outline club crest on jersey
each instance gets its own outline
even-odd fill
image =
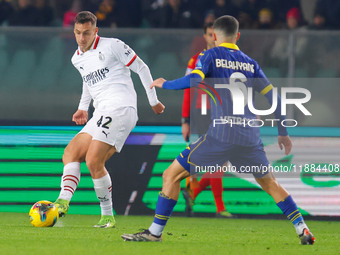
[[[103,55],[100,51],[99,53],[99,60],[104,61],[105,59],[104,53]]]

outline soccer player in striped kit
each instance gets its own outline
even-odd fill
[[[149,89],[153,80],[149,68],[136,54],[130,47],[120,40],[115,38],[104,38],[99,36],[96,25],[97,17],[89,11],[78,12],[75,20],[74,31],[78,48],[72,58],[73,65],[79,72],[83,81],[83,89],[78,109],[74,114],[72,120],[78,125],[86,124],[82,130],[72,139],[65,149],[63,157],[64,168],[62,177],[60,194],[55,203],[59,211],[60,216],[65,216],[69,208],[69,203],[76,189],[80,179],[80,163],[85,161],[93,179],[95,192],[100,202],[101,210],[101,220],[93,227],[110,228],[115,226],[112,203],[112,184],[110,176],[105,167],[105,162],[115,153],[120,152],[130,132],[135,126],[138,119],[137,112],[137,98],[130,75],[130,69],[138,74],[146,92],[150,106],[155,114],[161,114],[164,110],[164,105],[158,101],[155,89]],[[88,122],[88,109],[92,99],[95,110],[92,117]]]
[[[134,234],[125,234],[121,237],[127,241],[161,241],[164,228],[177,202],[180,190],[180,181],[190,175],[191,166],[222,166],[227,160],[239,170],[244,166],[257,167],[260,171],[252,172],[262,189],[272,196],[277,205],[293,224],[302,244],[313,244],[315,239],[306,224],[294,200],[284,188],[278,183],[273,174],[265,169],[269,164],[260,137],[259,127],[253,127],[239,123],[214,126],[212,122],[207,133],[199,138],[180,154],[163,174],[163,187],[158,199],[154,220],[148,230]],[[257,63],[239,50],[236,43],[240,36],[238,22],[234,17],[225,15],[217,19],[214,24],[214,34],[216,47],[206,51],[190,75],[173,81],[167,81],[161,78],[154,81],[151,87],[158,87],[166,89],[184,89],[197,84],[206,78],[215,78],[214,84],[225,84],[233,82],[235,86],[239,86],[246,89],[250,87],[264,95],[271,105],[273,100],[273,87]],[[210,104],[212,119],[234,119],[239,120],[246,119],[255,121],[258,117],[249,110],[248,104],[242,105],[245,114],[233,115],[233,103],[230,91],[224,88],[216,89],[221,99],[221,104]],[[290,153],[292,144],[285,127],[278,123],[278,143],[280,148],[285,150],[286,155]],[[276,118],[280,120],[285,119],[281,112],[281,99],[277,94],[277,107],[274,113]],[[224,83],[216,83],[222,79]]]

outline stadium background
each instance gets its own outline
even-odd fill
[[[79,129],[69,121],[78,104],[81,91],[81,78],[69,61],[76,48],[72,28],[7,26],[5,21],[0,29],[0,179],[0,211],[27,212],[33,203],[41,199],[53,200],[58,196],[62,167],[61,158],[64,147]],[[303,87],[311,91],[312,99],[306,106],[314,116],[304,117],[297,109],[290,108],[289,116],[299,121],[299,127],[289,130],[293,139],[294,147],[292,155],[287,157],[277,148],[275,138],[276,130],[266,127],[261,130],[269,160],[274,164],[339,164],[338,156],[340,151],[340,118],[337,112],[338,104],[340,64],[337,60],[340,56],[339,40],[340,34],[339,30],[277,29],[264,30],[243,29],[239,45],[240,49],[258,61],[275,86],[290,86]],[[121,154],[114,157],[107,164],[113,180],[115,208],[118,214],[152,214],[161,185],[161,173],[185,146],[180,131],[180,117],[183,91],[158,91],[159,98],[166,106],[166,112],[161,116],[154,116],[147,102],[144,90],[137,76],[132,74],[138,96],[139,121]],[[192,55],[203,48],[202,31],[196,28],[169,29],[149,28],[100,28],[99,36],[117,37],[128,43],[149,66],[154,78],[161,77],[173,79],[183,75],[188,61]],[[280,182],[293,194],[305,215],[324,216],[340,216],[340,172],[326,175],[302,172],[279,175]],[[224,179],[224,198],[227,209],[232,213],[240,215],[255,215],[280,214],[273,201],[248,177],[226,175]],[[85,214],[99,214],[100,210],[89,173],[83,163],[81,184],[73,199],[70,213]],[[196,201],[195,212],[199,215],[215,213],[215,208],[211,191],[205,191]],[[181,195],[175,211],[182,215],[184,210],[184,201]],[[257,107],[268,107],[260,103]]]

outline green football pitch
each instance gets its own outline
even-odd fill
[[[143,254],[147,255],[156,254],[193,254],[197,255],[218,254],[285,254],[340,254],[340,222],[316,221],[307,221],[316,238],[316,243],[312,246],[304,246],[300,245],[294,229],[288,221],[284,220],[230,219],[171,217],[163,235],[163,243],[138,243],[124,242],[119,235],[126,233],[132,233],[137,232],[142,228],[148,227],[152,220],[152,216],[117,216],[117,227],[113,229],[96,229],[91,226],[96,224],[100,216],[84,215],[70,215],[59,220],[53,228],[34,228],[30,223],[27,214],[19,213],[0,213],[0,246],[1,254],[92,254]]]

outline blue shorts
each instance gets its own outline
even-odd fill
[[[188,146],[177,158],[178,162],[191,174],[203,173],[208,172],[212,172],[220,170],[231,173],[235,170],[242,173],[252,173],[256,179],[262,177],[268,173],[268,167],[269,163],[265,153],[262,142],[254,146],[245,146],[223,143],[206,134]],[[228,161],[231,163],[232,167],[222,166]]]

